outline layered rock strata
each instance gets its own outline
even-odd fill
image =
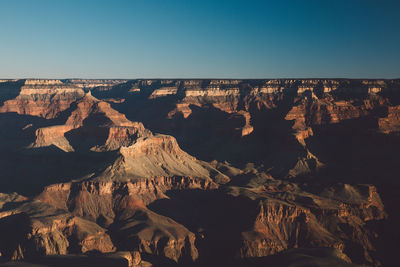
[[[14,195],[12,199],[8,196],[4,199],[4,193],[1,197],[4,202],[0,214],[0,225],[1,237],[0,246],[1,254],[3,258],[15,260],[32,257],[57,254],[61,255],[71,253],[83,253],[94,250],[104,252],[110,252],[115,251],[115,247],[105,229],[92,222],[73,215],[69,212],[57,209],[50,205],[39,201],[34,201],[24,200]]]
[[[82,98],[85,94],[83,90],[73,85],[64,83],[59,80],[25,80],[19,90],[19,95],[15,98],[4,102],[3,106],[0,107],[0,113],[13,112],[22,115],[27,115],[43,117],[48,119],[57,117],[61,112],[69,108],[70,104],[78,99]]]

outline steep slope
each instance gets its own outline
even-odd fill
[[[147,137],[137,139],[135,143],[130,146],[120,148],[120,152],[121,156],[110,166],[100,173],[96,175],[95,179],[100,181],[111,179],[115,181],[122,181],[127,179],[147,177],[166,177],[179,176],[200,178],[206,180],[210,180],[210,171],[211,170],[218,175],[219,181],[223,181],[224,177],[226,183],[230,179],[208,165],[196,159],[180,149],[174,137],[163,135],[156,135]]]
[[[84,96],[84,92],[82,89],[70,84],[66,84],[59,80],[38,80],[30,79],[21,81],[23,84],[20,88],[19,94],[16,98],[5,101],[3,105],[0,108],[0,113],[15,112],[21,115],[28,115],[44,117],[48,119],[57,117],[61,112],[69,108],[70,104],[78,99],[82,98]]]
[[[219,188],[217,182],[226,182],[230,179],[208,164],[197,160],[180,149],[173,137],[161,135],[157,135],[144,138],[139,138],[132,146],[120,148],[120,155],[113,163],[82,181],[52,185],[47,188],[36,198],[58,208],[95,222],[106,228],[110,227],[114,239],[118,240],[118,249],[134,249],[178,261],[186,260],[193,261],[197,259],[197,250],[195,244],[195,236],[182,225],[148,210],[145,206],[159,199],[168,198],[166,192],[174,190],[183,190],[194,189],[207,190]]]
[[[135,250],[178,261],[186,260],[193,261],[198,257],[195,243],[195,236],[182,225],[170,219],[157,214],[147,209],[146,205],[158,199],[168,198],[165,193],[169,190],[196,189],[207,189],[217,186],[211,181],[193,178],[177,177],[159,177],[150,179],[144,178],[129,182],[102,182],[92,181],[53,185],[46,188],[36,199],[49,204],[62,210],[68,211],[75,215],[97,223],[106,228],[110,229],[112,237],[117,243],[118,249],[127,250]]]
[[[82,253],[93,250],[105,252],[110,252],[116,250],[105,229],[92,222],[83,219],[39,201],[30,201],[18,196],[1,194],[0,199],[2,206],[0,213],[0,229],[2,237],[0,241],[0,251],[3,258],[15,260],[43,255],[48,255],[74,253]]]
[[[72,144],[78,149],[84,147],[97,152],[117,150],[119,155],[114,162],[104,169],[97,172],[91,177],[92,180],[101,181],[127,181],[138,178],[169,177],[179,176],[200,178],[210,181],[210,176],[215,177],[220,182],[226,182],[230,179],[205,162],[199,161],[180,149],[174,137],[165,135],[154,135],[139,122],[131,122],[122,114],[111,108],[110,104],[100,101],[94,97],[89,92],[81,99],[72,105],[72,109],[64,125],[58,125],[40,128],[36,132],[36,141],[29,147],[36,148],[54,145],[67,152],[74,151]]]
[[[249,197],[255,201],[259,201],[259,211],[254,221],[253,230],[243,232],[243,245],[241,252],[243,256],[249,257],[270,255],[289,248],[304,247],[334,247],[344,252],[359,263],[378,264],[372,256],[375,250],[373,245],[376,241],[374,230],[367,227],[366,223],[370,221],[379,221],[386,217],[383,204],[374,186],[366,185],[358,185],[352,186],[347,184],[324,188],[315,195],[299,189],[293,184],[278,184],[272,185],[266,185],[256,188],[231,188],[229,193],[236,196],[243,195]],[[361,251],[354,250],[355,247],[359,247]]]
[[[218,189],[218,183],[225,183],[229,181],[228,177],[221,173],[209,164],[198,160],[180,149],[174,137],[163,135],[154,135],[140,123],[130,121],[122,114],[112,109],[109,104],[98,100],[89,93],[72,105],[71,111],[64,125],[60,125],[41,128],[36,131],[36,141],[30,148],[35,148],[55,145],[67,152],[77,153],[84,152],[82,146],[98,153],[116,150],[117,157],[110,163],[102,168],[78,181],[48,186],[36,199],[52,205],[61,210],[68,211],[75,215],[98,223],[104,227],[111,227],[114,236],[119,242],[119,249],[135,249],[177,261],[186,260],[194,261],[198,258],[195,243],[195,236],[182,225],[146,209],[146,205],[158,199],[168,198],[165,194],[169,190],[192,189]],[[100,134],[105,131],[106,135],[97,142],[88,142],[87,138]],[[137,219],[143,217],[149,218],[141,222]]]
[[[53,145],[67,152],[74,151],[74,147],[70,144],[75,142],[75,146],[79,147],[80,143],[84,143],[84,147],[89,144],[94,146],[87,149],[106,151],[118,149],[121,145],[129,145],[137,138],[141,136],[147,136],[151,135],[150,131],[146,130],[141,123],[128,121],[124,115],[112,109],[108,103],[100,101],[93,97],[89,92],[81,99],[72,105],[72,110],[64,125],[57,125],[36,129],[36,140],[29,146],[32,148],[47,147]]]
[[[197,260],[199,256],[198,251],[195,245],[195,235],[186,228],[169,218],[157,214],[145,208],[141,208],[134,210],[124,209],[117,223],[112,227],[115,238],[120,242],[122,249],[129,250],[137,250],[143,253],[164,257],[180,263],[191,263]]]
[[[149,205],[150,209],[162,215],[170,217],[186,226],[191,231],[197,234],[199,257],[202,264],[225,264],[227,259],[245,259],[258,258],[276,254],[283,251],[294,248],[301,248],[330,247],[339,250],[357,264],[382,265],[376,254],[376,251],[380,228],[375,226],[380,224],[387,218],[382,201],[375,187],[370,185],[351,185],[347,184],[329,185],[313,181],[299,185],[293,182],[276,180],[269,176],[261,173],[255,174],[250,172],[231,178],[233,182],[241,180],[243,184],[233,186],[225,186],[216,191],[189,191],[167,192],[169,199],[157,200]]]

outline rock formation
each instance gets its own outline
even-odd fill
[[[353,186],[346,184],[341,184],[323,189],[319,194],[311,194],[301,190],[294,184],[269,183],[255,188],[231,188],[229,193],[236,196],[241,195],[247,196],[257,202],[259,211],[254,219],[254,224],[252,230],[243,232],[243,245],[241,249],[241,255],[245,257],[260,257],[273,254],[290,248],[303,247],[334,247],[353,257],[351,249],[355,246],[361,247],[362,251],[355,257],[364,257],[369,264],[379,264],[372,259],[370,253],[373,253],[374,232],[365,227],[365,222],[384,219],[386,215],[384,211],[384,207],[375,187],[368,185],[359,185]]]
[[[90,221],[74,216],[68,212],[57,209],[52,206],[39,201],[30,201],[15,195],[7,195],[1,194],[2,207],[0,214],[0,223],[1,239],[0,248],[2,257],[14,260],[43,255],[63,254],[72,253],[83,253],[94,250],[105,252],[115,251],[115,247],[105,229]]]
[[[77,101],[64,125],[55,125],[37,129],[36,134],[36,141],[29,147],[44,147],[53,145],[67,152],[74,151],[67,138],[73,139],[78,131],[79,138],[89,137],[93,139],[102,139],[104,134],[107,138],[104,143],[90,148],[96,150],[113,150],[117,149],[123,145],[128,145],[132,143],[135,138],[142,136],[147,136],[151,134],[148,130],[144,129],[143,124],[130,122],[124,115],[112,109],[108,103],[100,101],[93,97],[89,91],[84,97]]]
[[[118,241],[119,249],[128,250],[136,250],[165,257],[177,261],[187,260],[192,261],[197,260],[198,254],[195,245],[195,236],[183,226],[173,220],[154,213],[146,208],[146,204],[159,199],[169,198],[164,194],[168,190],[187,188],[201,188],[200,186],[188,184],[184,178],[178,179],[171,179],[159,178],[126,183],[104,182],[89,182],[52,185],[44,190],[36,199],[49,204],[62,210],[68,211],[75,215],[99,224],[110,229],[114,240]]]
[[[174,263],[186,265],[288,266],[294,262],[339,266],[355,266],[351,263],[378,266],[392,266],[399,235],[396,195],[400,187],[397,181],[398,158],[395,153],[400,146],[400,80],[297,79],[241,80],[236,79],[194,80],[157,79],[139,80],[0,80],[0,137],[4,140],[1,144],[0,164],[2,168],[0,202],[0,261],[23,260],[34,263],[68,261],[67,254],[80,254],[70,257],[71,262],[111,262],[125,266],[146,266],[148,260],[156,266]]]
[[[59,113],[69,108],[71,103],[84,96],[84,91],[81,89],[70,84],[65,84],[58,80],[25,80],[19,90],[20,90],[19,95],[15,98],[4,102],[3,106],[0,107],[0,113],[11,112],[15,112],[21,115],[28,115],[44,117],[48,119],[53,118],[59,115]]]

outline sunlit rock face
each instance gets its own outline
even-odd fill
[[[151,179],[137,179],[129,182],[101,181],[91,181],[80,183],[57,184],[48,187],[36,198],[62,210],[68,210],[75,215],[97,223],[112,230],[114,238],[120,245],[119,249],[131,251],[135,250],[143,253],[158,254],[174,261],[195,261],[198,257],[198,252],[195,243],[196,236],[182,225],[169,218],[159,215],[149,210],[146,205],[159,199],[169,198],[164,194],[169,190],[199,189],[206,190],[217,186],[210,181],[203,181],[192,178],[176,177],[168,178],[164,176]]]
[[[85,95],[83,90],[71,84],[66,84],[59,80],[24,80],[26,81],[14,82],[20,84],[17,89],[19,91],[19,95],[15,98],[4,102],[2,107],[0,107],[0,112],[4,113],[9,112],[15,112],[21,115],[27,115],[38,116],[46,118],[53,118],[59,115],[59,113],[69,108],[70,104],[78,99],[82,98]]]
[[[2,194],[0,197],[3,205],[0,215],[0,221],[2,236],[0,243],[0,248],[2,255],[5,259],[18,260],[31,257],[56,254],[61,255],[73,252],[78,253],[84,253],[91,250],[96,250],[104,252],[110,252],[115,251],[115,247],[105,229],[94,223],[53,207],[40,201],[32,201],[26,200],[19,196]],[[13,208],[6,207],[11,205]]]
[[[381,220],[385,218],[384,206],[374,186],[366,185],[353,186],[346,184],[342,184],[322,189],[318,196],[303,192],[291,184],[284,185],[278,184],[262,188],[255,188],[244,190],[239,193],[256,200],[256,197],[263,200],[258,203],[258,212],[254,220],[253,229],[243,232],[243,245],[241,252],[243,257],[257,257],[269,255],[294,247],[332,247],[350,254],[348,247],[357,244],[365,250],[359,255],[365,256],[366,260],[376,264],[370,254],[373,253],[374,232],[363,229],[363,222]],[[238,188],[232,188],[231,194],[238,194]],[[346,230],[341,229],[340,225],[347,225]],[[280,194],[277,192],[286,192]]]
[[[109,103],[100,101],[92,96],[89,92],[71,106],[72,110],[64,125],[57,125],[36,129],[36,140],[29,146],[33,148],[46,147],[53,145],[67,152],[74,151],[74,148],[69,144],[68,136],[74,135],[75,131],[80,131],[79,137],[96,137],[101,140],[103,134],[106,138],[105,143],[92,147],[93,150],[115,150],[123,145],[128,146],[138,137],[151,135],[150,131],[146,130],[141,123],[128,121],[124,115],[112,109]]]
[[[56,80],[29,79],[25,80],[0,80],[0,133],[1,143],[0,164],[2,168],[0,202],[0,260],[32,260],[51,255],[78,254],[82,257],[125,260],[130,264],[142,264],[141,256],[156,265],[161,264],[239,266],[287,266],[299,259],[349,267],[351,263],[377,266],[391,266],[398,236],[397,193],[400,188],[397,177],[399,162],[395,152],[400,148],[400,80],[297,79],[250,80],[230,79]]]

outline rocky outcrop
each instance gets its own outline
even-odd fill
[[[115,182],[88,182],[61,184],[49,186],[36,198],[59,209],[71,212],[74,216],[78,216],[99,224],[106,228],[110,227],[114,239],[118,240],[119,249],[128,250],[137,250],[177,261],[196,261],[198,254],[195,244],[195,235],[178,223],[170,219],[152,212],[146,208],[146,205],[158,199],[168,198],[166,192],[170,190],[201,189],[209,189],[215,187],[215,184],[192,178],[176,177],[170,178],[160,177],[155,179],[141,179],[134,182],[119,183]]]
[[[255,204],[258,200],[258,212],[251,230],[242,232],[243,244],[239,254],[244,257],[259,257],[273,254],[290,248],[305,247],[332,247],[343,251],[351,257],[362,258],[364,263],[380,265],[371,255],[374,251],[375,231],[365,226],[366,222],[383,220],[386,216],[383,204],[374,186],[368,185],[356,185],[340,184],[322,189],[319,194],[311,194],[299,189],[295,184],[283,184],[279,182],[265,184],[261,187],[245,188],[231,188],[229,194],[236,196],[245,196],[254,200]],[[357,252],[351,250],[357,245],[363,249]]]
[[[157,214],[145,208],[142,208],[129,212],[125,209],[120,220],[116,225],[115,234],[120,241],[124,244],[122,248],[131,250],[136,248],[141,252],[164,257],[172,260],[176,262],[186,262],[188,263],[196,261],[199,256],[195,243],[195,235],[183,226],[177,223],[171,219]]]
[[[12,198],[13,200],[6,203],[0,211],[0,228],[1,234],[0,247],[2,258],[14,260],[45,255],[60,255],[70,253],[83,253],[94,250],[104,252],[110,252],[116,249],[105,229],[90,221],[80,218],[62,210],[57,209],[52,206],[39,201],[31,201]]]
[[[75,128],[71,125],[58,125],[54,126],[51,126],[43,128],[36,129],[36,139],[33,144],[30,145],[31,148],[48,147],[53,145],[62,150],[66,152],[70,152],[74,151],[74,149],[66,138],[64,134]]]
[[[112,165],[105,169],[102,173],[98,174],[96,179],[101,180],[111,179],[115,180],[120,180],[144,177],[170,177],[174,176],[191,177],[195,177],[210,182],[210,177],[218,176],[225,176],[210,166],[204,164],[180,149],[175,138],[165,135],[157,135],[149,137],[140,138],[132,145],[128,147],[121,147],[120,150],[121,155]],[[226,181],[230,181],[228,177],[225,177]],[[210,174],[211,170],[214,174]]]
[[[176,95],[178,90],[177,87],[164,87],[157,89],[153,91],[149,97],[151,99],[168,96],[172,95]]]
[[[110,151],[117,150],[122,147],[127,147],[134,144],[137,139],[142,136],[147,136],[151,135],[151,132],[144,128],[141,123],[137,123],[134,127],[120,126],[114,126],[108,127],[108,135],[104,145],[98,145],[90,150],[97,151]]]
[[[378,121],[379,129],[383,132],[385,133],[400,132],[400,106],[391,106],[389,107],[388,108],[388,113],[387,117],[381,118]]]
[[[118,150],[118,157],[109,165],[85,177],[85,181],[51,185],[46,188],[36,199],[77,216],[101,225],[107,228],[112,226],[112,232],[118,239],[120,249],[135,249],[177,261],[187,260],[192,261],[197,260],[198,254],[195,244],[195,236],[183,226],[170,219],[154,213],[147,209],[146,205],[158,199],[166,199],[166,191],[196,189],[207,190],[219,188],[216,182],[225,183],[230,179],[211,165],[196,159],[180,149],[174,137],[165,135],[153,135],[139,123],[130,122],[125,116],[111,108],[109,104],[98,100],[89,93],[75,104],[65,124],[38,129],[36,141],[32,147],[39,147],[43,145],[55,145],[66,151],[74,151],[69,143],[74,141],[71,137],[71,133],[76,133],[79,138],[88,133],[93,135],[105,128],[109,133],[104,143],[93,146],[90,150],[99,152],[114,150]],[[147,218],[142,223],[139,218]]]
[[[215,169],[212,165],[199,161],[181,150],[173,136],[157,135],[136,140],[132,146],[120,148],[120,156],[106,168],[86,177],[86,181],[49,185],[36,199],[77,216],[97,223],[106,228],[110,228],[113,234],[119,243],[119,249],[137,250],[177,261],[196,261],[198,254],[195,244],[195,235],[186,228],[173,220],[157,214],[147,209],[146,205],[161,199],[168,199],[167,192],[177,190],[211,190],[219,188],[217,182],[226,183],[230,179]]]
[[[293,120],[294,122],[293,129],[297,131],[304,130],[311,126],[335,123],[338,123],[346,120],[357,119],[369,115],[375,108],[383,105],[384,101],[380,99],[371,99],[365,100],[363,104],[355,106],[353,103],[346,101],[336,101],[332,99],[323,99],[319,100],[313,99],[308,99],[304,98],[299,101],[288,113],[285,118],[287,120]]]
[[[119,182],[107,181],[109,182],[92,181],[56,184],[46,187],[42,193],[35,198],[41,201],[63,210],[68,210],[78,216],[95,221],[106,219],[103,224],[108,226],[115,218],[115,214],[127,207],[142,207],[158,199],[168,198],[166,192],[172,190],[203,189],[201,190],[216,189],[217,185],[211,181],[197,178],[183,177],[157,177],[150,179],[144,178],[129,182]]]
[[[97,144],[97,141],[91,149],[96,151],[106,151],[115,150],[122,146],[126,146],[132,144],[137,137],[151,135],[151,132],[145,129],[141,123],[129,121],[124,115],[111,108],[110,104],[98,100],[92,96],[90,92],[78,101],[67,119],[64,125],[49,126],[44,128],[40,128],[36,130],[36,140],[29,146],[32,148],[45,147],[53,145],[66,152],[74,151],[73,147],[68,139],[81,138],[89,138],[93,137],[99,141],[104,143]]]
[[[268,255],[272,255],[289,248],[309,246],[322,247],[327,247],[331,246],[343,250],[343,242],[330,233],[319,224],[309,210],[302,207],[283,202],[275,201],[271,201],[260,204],[260,211],[255,220],[253,231],[243,233],[243,247],[241,252],[243,257],[260,257]]]
[[[76,101],[84,96],[84,91],[81,89],[70,84],[66,84],[58,80],[26,80],[20,89],[19,95],[15,98],[4,102],[3,106],[0,107],[0,113],[15,112],[21,115],[27,115],[43,117],[48,119],[57,117],[61,112],[69,108],[72,102]]]

